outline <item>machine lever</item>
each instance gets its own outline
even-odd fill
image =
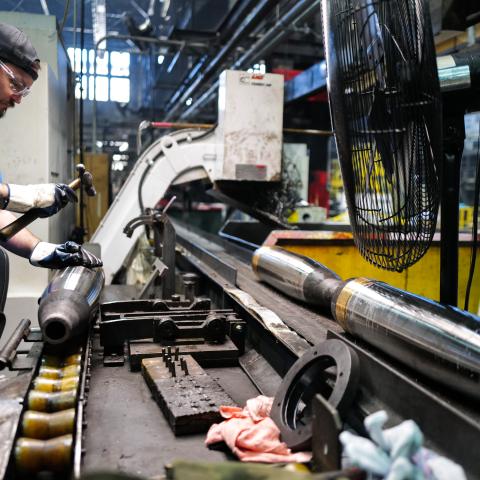
[[[38,215],[34,210],[32,210],[19,217],[8,225],[0,229],[0,241],[6,241],[40,217]],[[68,186],[74,190],[79,189],[81,185],[83,185],[88,196],[95,196],[96,192],[93,183],[93,177],[91,173],[85,169],[84,164],[78,164],[76,167],[79,177],[72,181]]]

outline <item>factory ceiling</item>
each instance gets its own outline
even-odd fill
[[[234,66],[239,69],[247,69],[264,60],[269,71],[276,68],[291,70],[307,68],[322,59],[323,53],[321,37],[319,0],[83,0],[2,0],[1,10],[56,15],[66,47],[81,45],[82,3],[84,10],[84,48],[93,48],[97,40],[106,33],[109,37],[117,35],[123,36],[148,37],[148,41],[108,38],[107,50],[127,50],[141,58],[141,70],[149,73],[149,82],[140,79],[138,85],[143,93],[136,98],[135,111],[159,118],[199,118],[215,111],[211,101],[216,90],[215,83],[221,70]]]

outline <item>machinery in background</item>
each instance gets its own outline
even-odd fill
[[[242,181],[242,186],[250,184],[253,192],[258,192],[264,185],[281,181],[281,165],[283,110],[283,76],[274,74],[260,74],[226,70],[220,77],[218,109],[218,126],[205,132],[194,130],[185,130],[162,137],[151,145],[139,158],[123,187],[118,194],[108,212],[90,240],[101,245],[106,284],[110,284],[140,235],[140,230],[136,230],[129,239],[119,233],[128,222],[144,213],[145,207],[155,207],[171,184],[179,184],[204,178],[216,184],[232,185]]]

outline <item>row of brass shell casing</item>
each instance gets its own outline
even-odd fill
[[[17,473],[29,476],[44,471],[60,473],[67,472],[71,466],[77,402],[80,380],[82,360],[81,351],[72,355],[62,357],[60,356],[44,355],[41,360],[40,368],[26,399],[26,410],[22,416],[20,436],[17,440],[15,447],[15,462]]]

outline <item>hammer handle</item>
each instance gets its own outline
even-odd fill
[[[0,229],[0,241],[6,241],[16,234],[21,230],[26,227],[34,221],[39,218],[38,214],[34,211],[30,210],[12,222],[8,225]],[[76,177],[68,186],[74,190],[77,190],[81,185],[81,179]]]

